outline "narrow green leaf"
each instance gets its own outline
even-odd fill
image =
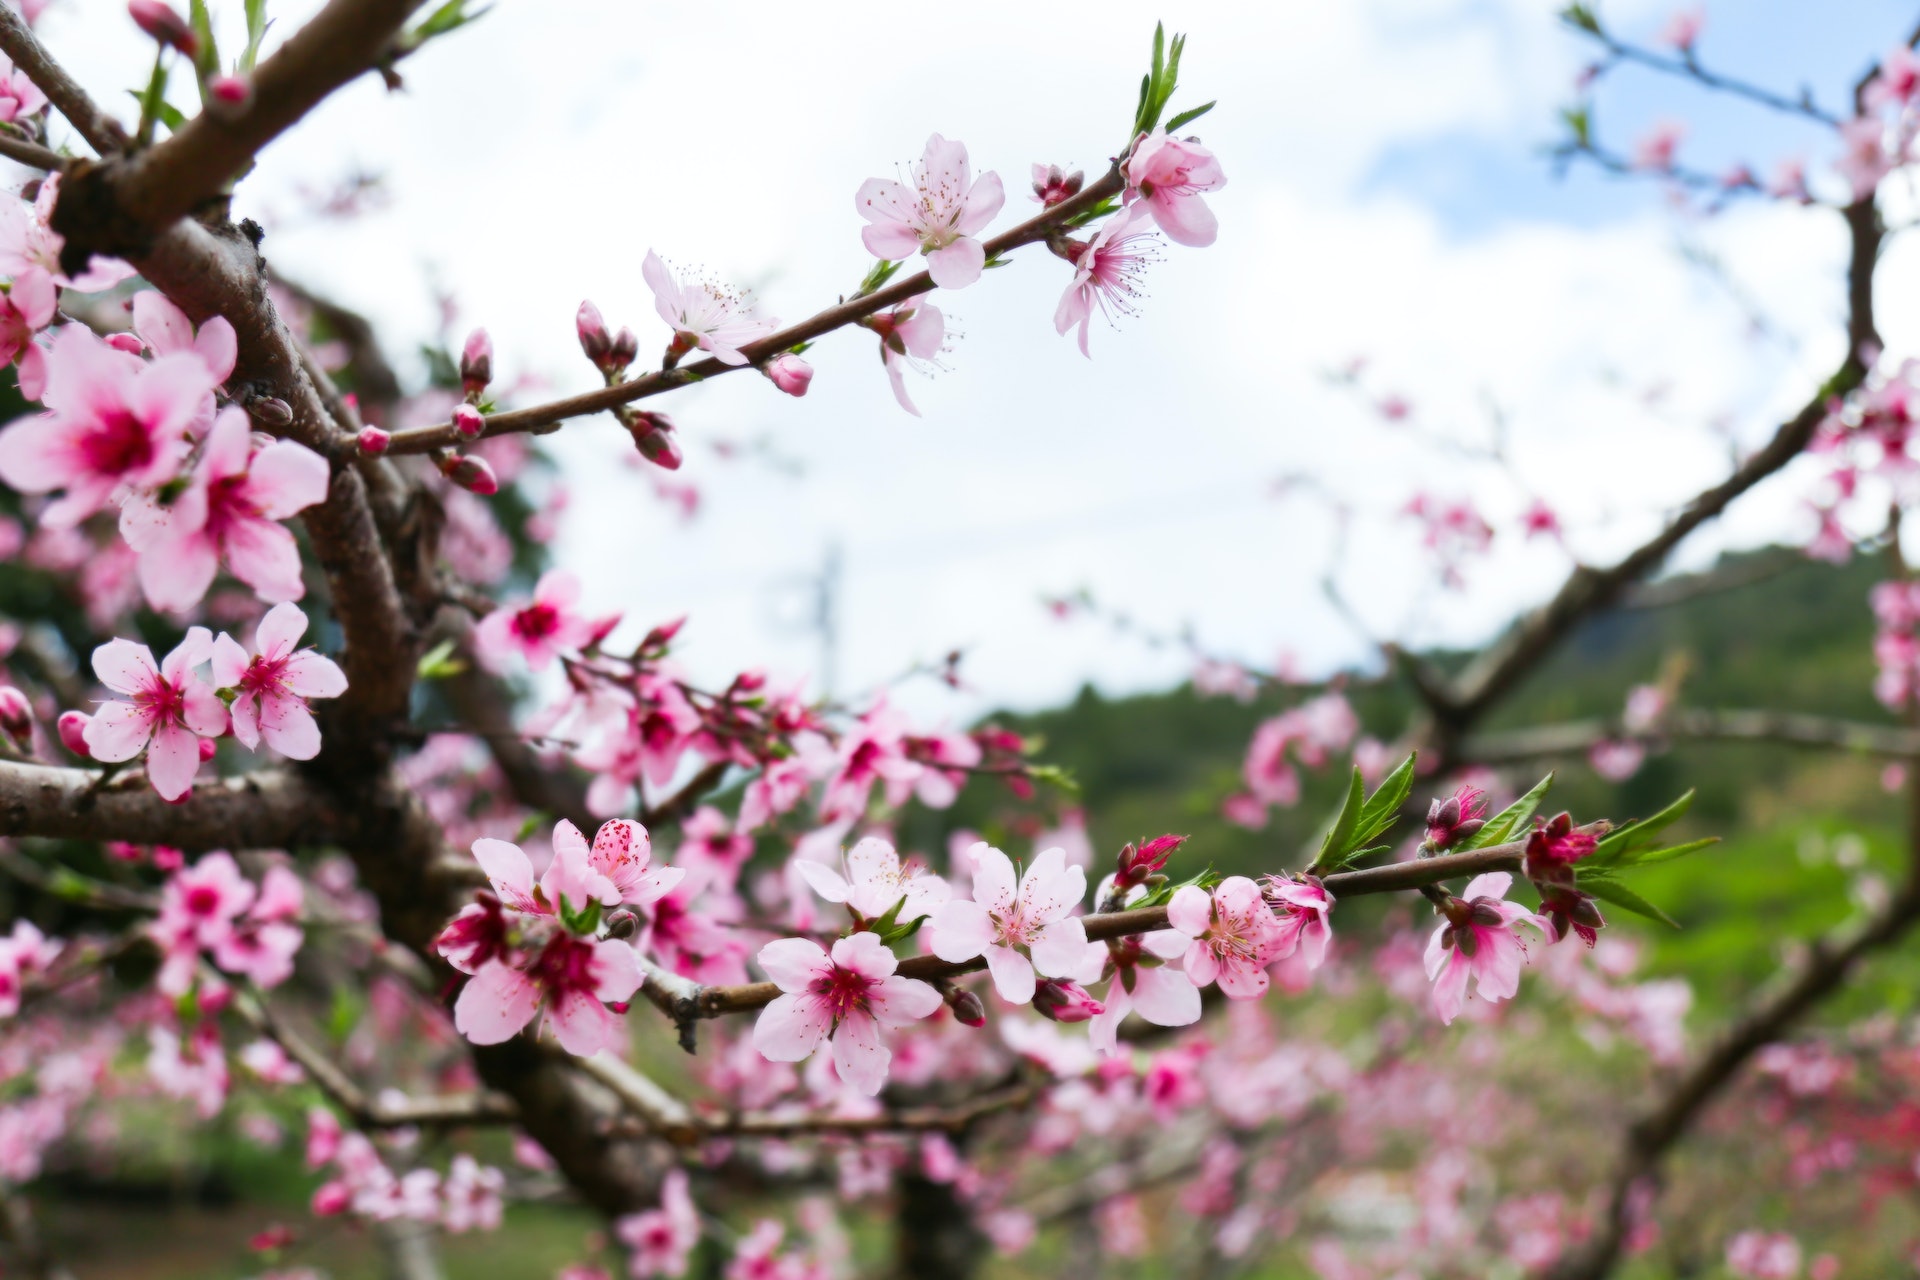
[[[1207,113],[1216,105],[1216,101],[1209,101],[1203,105],[1183,111],[1168,120],[1165,127],[1171,133]]]
[[[1666,807],[1650,817],[1624,826],[1601,840],[1586,861],[1595,866],[1620,865],[1627,854],[1653,844],[1652,837],[1684,816],[1690,808],[1696,793],[1690,789]]]
[[[1597,899],[1620,907],[1630,912],[1665,924],[1677,930],[1680,925],[1657,907],[1613,878],[1605,876],[1593,877],[1583,875],[1578,878],[1578,887]]]
[[[1356,845],[1368,845],[1392,826],[1411,791],[1418,757],[1415,752],[1388,774],[1362,807],[1351,842]]]
[[[1461,851],[1490,847],[1508,842],[1524,829],[1552,785],[1554,774],[1550,772],[1530,790],[1487,822],[1485,826],[1461,846]]]
[[[1353,769],[1347,794],[1336,819],[1324,838],[1313,865],[1318,868],[1335,864],[1349,847],[1364,804],[1364,781],[1358,769]]]
[[[202,83],[219,73],[220,61],[206,0],[190,0],[189,13],[189,24],[199,42],[195,61],[198,82]]]
[[[1713,836],[1648,851],[1634,851],[1625,856],[1616,865],[1627,867],[1643,867],[1671,861],[1687,856],[1700,850],[1721,843],[1720,837]]]

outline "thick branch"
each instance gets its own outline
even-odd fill
[[[100,108],[87,93],[51,56],[17,10],[0,4],[0,51],[4,51],[16,68],[44,92],[52,104],[73,126],[83,139],[101,155],[107,155],[125,146],[127,138],[120,124]]]
[[[656,371],[631,380],[536,407],[494,414],[485,420],[484,436],[543,431],[571,418],[588,415],[757,364],[802,342],[811,341],[929,291],[935,286],[927,272],[920,272],[865,295],[828,307],[812,317],[741,348],[749,364],[734,367],[710,358],[671,370]],[[1078,195],[985,242],[988,256],[1002,255],[1024,245],[1043,240],[1075,216],[1122,192],[1123,184],[1118,169],[1111,169],[1101,180],[1083,189]],[[448,423],[396,432],[387,451],[391,454],[415,453],[460,446],[470,441]]]
[[[326,844],[341,825],[338,805],[327,793],[292,774],[265,771],[198,784],[187,800],[174,805],[161,800],[141,774],[127,775],[104,787],[98,771],[0,761],[0,835],[124,841],[168,845],[192,851],[220,848],[282,848]]]

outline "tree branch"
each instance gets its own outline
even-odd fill
[[[802,342],[811,341],[933,289],[932,279],[924,270],[869,294],[844,301],[739,350],[748,357],[747,365],[731,366],[711,358],[670,370],[654,371],[634,379],[538,406],[495,414],[485,419],[484,436],[543,431],[571,418],[593,414],[686,385],[754,366]],[[1115,168],[1073,197],[984,242],[989,258],[1046,238],[1074,217],[1125,189],[1119,170]],[[421,453],[471,442],[448,423],[394,432],[388,454]]]
[[[275,848],[325,844],[341,829],[337,802],[324,791],[287,772],[263,771],[198,784],[187,799],[175,805],[161,800],[142,775],[127,775],[103,787],[99,771],[0,761],[0,836],[112,840],[168,845],[194,851],[216,848]]]
[[[1728,741],[1773,742],[1799,746],[1832,748],[1902,759],[1920,756],[1920,731],[1898,726],[1878,725],[1796,713],[1757,710],[1680,708],[1670,712],[1652,729],[1636,732],[1627,730],[1617,719],[1584,720],[1465,738],[1456,750],[1459,760],[1492,765],[1528,761],[1545,757],[1581,754],[1601,742],[1654,740],[1670,738]]]
[[[96,152],[104,156],[120,150],[126,145],[127,137],[121,125],[98,106],[87,93],[51,56],[17,10],[0,5],[0,47],[22,73],[45,93],[52,104]]]

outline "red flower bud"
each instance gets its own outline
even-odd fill
[[[957,1022],[972,1028],[984,1027],[986,1020],[985,1007],[979,996],[969,990],[951,987],[946,994],[947,1003]]]
[[[612,340],[606,328],[604,320],[597,307],[590,301],[583,301],[576,313],[576,333],[582,350],[589,360],[603,371],[607,371],[612,345]]]
[[[30,702],[22,691],[12,686],[0,686],[0,729],[24,748],[30,744],[33,730],[33,717]]]
[[[1444,851],[1455,847],[1475,834],[1485,825],[1486,801],[1481,788],[1463,784],[1444,800],[1436,799],[1431,804],[1426,822],[1428,847],[1435,851]]]
[[[200,761],[204,763],[211,761],[217,753],[217,744],[213,739],[198,739],[198,745],[197,749]]]
[[[670,471],[679,469],[684,461],[684,456],[677,442],[672,423],[665,415],[646,411],[634,411],[631,415],[629,429],[635,444],[642,456],[652,463]]]
[[[483,459],[476,456],[450,455],[441,462],[440,467],[443,475],[456,485],[480,496],[492,496],[498,492],[498,481],[490,465]]]
[[[489,335],[484,328],[477,328],[469,335],[464,345],[460,365],[460,374],[464,391],[469,396],[475,396],[485,389],[492,379],[492,348]]]
[[[85,730],[91,719],[88,715],[75,709],[60,714],[56,723],[57,736],[68,751],[84,759],[91,759],[91,754],[85,740]]]
[[[1051,1020],[1069,1024],[1087,1021],[1105,1012],[1104,1005],[1071,980],[1043,978],[1037,982],[1032,1002],[1035,1010]]]
[[[485,429],[485,421],[483,415],[472,404],[462,403],[454,407],[451,416],[452,424],[459,434],[470,439],[479,437]]]
[[[613,338],[609,358],[612,368],[616,370],[623,370],[637,358],[638,347],[637,338],[631,329],[623,326]]]
[[[1034,197],[1044,206],[1050,208],[1065,201],[1080,191],[1084,182],[1084,173],[1080,170],[1067,175],[1058,165],[1043,166],[1036,164],[1032,170]]]
[[[172,8],[159,0],[129,0],[128,11],[135,23],[151,38],[163,45],[170,46],[189,58],[197,57],[199,49],[197,37],[188,23]]]
[[[215,76],[208,84],[209,100],[229,112],[237,112],[250,104],[252,97],[252,86],[249,78],[236,75]]]
[[[377,456],[386,452],[391,442],[391,433],[377,427],[368,426],[362,429],[355,438],[361,453]]]
[[[1172,854],[1189,837],[1167,834],[1144,842],[1137,848],[1129,842],[1118,854],[1115,888],[1124,890],[1143,883],[1151,876],[1162,873]]]

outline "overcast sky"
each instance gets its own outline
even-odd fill
[[[1416,487],[1475,498],[1506,517],[1538,494],[1563,511],[1579,555],[1600,561],[1648,533],[1659,513],[1725,471],[1728,441],[1755,444],[1831,370],[1839,351],[1841,229],[1830,213],[1753,205],[1707,220],[1677,215],[1654,187],[1576,172],[1557,182],[1538,153],[1588,51],[1536,0],[1250,0],[1176,6],[1190,38],[1180,105],[1220,99],[1196,129],[1226,168],[1215,247],[1167,247],[1139,317],[1094,331],[1089,361],[1050,322],[1069,269],[1034,250],[939,304],[962,332],[942,376],[912,385],[923,419],[895,407],[869,333],[836,334],[809,354],[818,376],[800,402],[745,374],[654,402],[677,418],[705,505],[690,524],[659,500],[612,419],[577,421],[549,440],[575,496],[560,548],[596,605],[647,623],[690,611],[685,658],[703,676],[757,664],[796,677],[821,665],[805,582],[833,544],[842,552],[840,688],[859,689],[954,646],[967,646],[975,696],[909,695],[929,715],[1058,701],[1089,678],[1110,691],[1166,687],[1187,664],[1094,624],[1053,622],[1040,597],[1079,589],[1168,630],[1190,623],[1210,648],[1266,665],[1286,651],[1312,672],[1364,658],[1368,642],[1324,603],[1318,585],[1336,549],[1327,506],[1306,495],[1274,501],[1276,477],[1311,474],[1359,513],[1341,572],[1371,630],[1410,641],[1473,640],[1552,588],[1568,567],[1562,552],[1509,539],[1453,593],[1433,591],[1415,526],[1393,514]],[[754,287],[766,312],[795,321],[850,289],[868,267],[852,193],[867,176],[892,176],[938,130],[1006,179],[1005,225],[1026,215],[1028,165],[1048,160],[1096,170],[1123,141],[1157,9],[1127,0],[1096,6],[650,5],[630,0],[501,0],[491,14],[406,63],[403,95],[363,80],[268,150],[239,207],[278,218],[265,249],[286,273],[375,317],[399,353],[437,332],[436,287],[495,335],[497,369],[578,391],[594,381],[574,343],[571,315],[583,296],[640,332],[644,354],[665,342],[639,269],[648,248]],[[1874,0],[1835,6],[1770,0],[1713,7],[1701,56],[1784,90],[1804,81],[1828,101],[1914,20],[1909,6]],[[1715,171],[1743,159],[1763,174],[1795,152],[1820,170],[1832,144],[1789,121],[1625,73],[1600,96],[1601,130],[1623,149],[1655,118],[1688,119],[1683,156]],[[145,55],[118,0],[60,0],[41,33],[104,101],[143,79]],[[1323,375],[1360,355],[1376,393],[1401,393],[1429,427],[1483,438],[1494,407],[1507,423],[1516,477],[1419,446]],[[1798,475],[1771,486],[1694,553],[1810,532]],[[301,188],[323,188],[358,168],[384,176],[387,207],[345,225],[298,220]],[[1916,329],[1911,248],[1896,243],[1883,270],[1883,331],[1896,348]],[[1672,6],[1617,0],[1602,11],[1623,32],[1650,36]],[[714,441],[760,441],[806,474],[715,455]],[[1728,280],[1686,263],[1683,249],[1722,260]],[[286,30],[315,6],[274,2]]]

